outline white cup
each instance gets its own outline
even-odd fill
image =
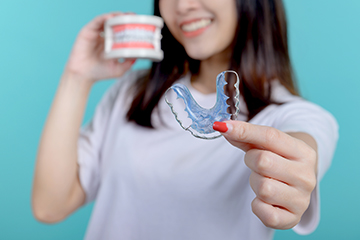
[[[157,16],[141,15],[121,15],[110,19],[105,22],[104,31],[105,29],[105,45],[104,52],[105,58],[136,58],[149,59],[153,61],[161,61],[163,58],[163,52],[161,49],[161,30],[164,24],[163,19]]]

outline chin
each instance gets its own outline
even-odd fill
[[[186,49],[186,51],[189,57],[196,60],[201,60],[199,61],[208,59],[213,55],[207,51],[199,51],[199,49],[198,49],[195,51],[193,51]]]

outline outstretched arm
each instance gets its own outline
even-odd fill
[[[317,146],[313,137],[306,133],[299,132],[293,133],[285,133],[277,129],[271,127],[256,125],[239,121],[229,121],[225,122],[215,122],[213,128],[218,131],[222,132],[223,136],[233,145],[246,152],[245,157],[245,164],[251,169],[250,184],[257,197],[252,201],[252,210],[267,227],[278,229],[288,229],[293,227],[300,222],[302,216],[310,204],[310,200],[311,194],[316,185],[317,165]]]

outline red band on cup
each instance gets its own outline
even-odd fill
[[[155,32],[156,27],[154,25],[144,24],[121,24],[123,25],[119,25],[113,26],[113,32],[115,33],[120,32],[125,30],[138,29],[154,32]]]
[[[112,49],[129,48],[141,48],[150,49],[154,49],[154,48],[153,44],[145,42],[127,42],[125,43],[114,43],[112,47]]]

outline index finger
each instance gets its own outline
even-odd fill
[[[226,124],[227,130],[222,133],[225,138],[232,144],[240,148],[245,151],[255,148],[266,149],[278,154],[286,158],[294,159],[298,159],[302,156],[299,156],[300,152],[299,149],[303,148],[301,141],[275,128],[267,126],[256,125],[241,121],[237,121],[229,120],[231,121],[222,122]]]
[[[88,28],[92,30],[99,30],[103,28],[103,25],[105,21],[111,18],[119,15],[123,15],[125,13],[119,12],[112,12],[114,13],[109,13],[101,15],[100,15],[95,18],[88,24]]]

